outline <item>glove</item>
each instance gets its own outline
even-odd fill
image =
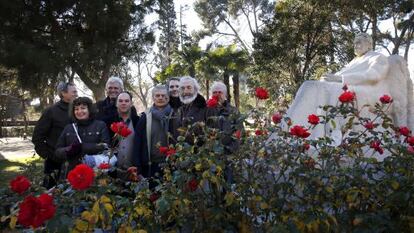
[[[105,143],[100,143],[96,145],[97,150],[101,150],[100,151],[108,149],[108,145]]]
[[[84,163],[90,167],[93,168],[96,166],[96,162],[93,156],[86,155],[84,158]]]
[[[74,143],[72,144],[67,148],[66,153],[68,157],[73,157],[78,156],[81,152],[82,148],[82,144],[80,143]]]

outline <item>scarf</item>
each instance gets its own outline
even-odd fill
[[[163,109],[159,109],[154,106],[151,107],[150,111],[152,115],[153,118],[159,120],[162,128],[165,132],[168,132],[169,126],[169,116],[172,110],[171,106],[170,105],[166,105]]]

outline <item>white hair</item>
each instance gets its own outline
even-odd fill
[[[113,76],[109,78],[106,83],[105,88],[107,88],[109,84],[114,83],[118,83],[123,91],[124,87],[124,85],[122,79],[120,79],[120,78],[116,76]]]
[[[215,81],[212,85],[210,91],[210,95],[212,96],[214,91],[219,91],[223,92],[226,97],[227,95],[227,88],[225,84],[223,82]]]
[[[360,33],[356,35],[355,36],[354,41],[358,39],[362,39],[365,42],[369,44],[369,49],[372,49],[373,47],[373,41],[372,37],[368,34],[366,33]]]
[[[179,83],[180,87],[182,86],[184,82],[191,81],[193,84],[194,90],[195,88],[196,93],[198,93],[200,89],[200,85],[198,83],[196,79],[190,76],[183,76],[182,78],[181,76]]]

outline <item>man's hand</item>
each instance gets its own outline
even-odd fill
[[[342,77],[339,75],[334,74],[330,73],[327,73],[323,75],[322,78],[323,81],[332,82],[342,82]]]

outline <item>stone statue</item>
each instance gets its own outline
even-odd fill
[[[363,33],[356,35],[354,41],[354,48],[356,56],[351,62],[335,74],[330,73],[322,76],[322,81],[305,81],[299,89],[294,101],[288,110],[287,114],[292,120],[293,124],[307,125],[307,116],[310,114],[321,114],[324,112],[318,107],[325,105],[336,105],[338,101],[338,97],[342,92],[342,87],[346,84],[350,90],[356,93],[358,108],[360,109],[363,105],[368,104],[372,106],[377,102],[382,95],[386,94],[391,95],[394,101],[391,106],[389,113],[393,120],[395,125],[400,126],[407,126],[413,130],[414,126],[413,101],[413,88],[406,62],[401,56],[394,55],[387,57],[380,53],[372,51],[372,39],[368,34]],[[335,141],[339,140],[338,130],[332,129],[328,129],[322,125],[318,125],[312,132],[311,138],[315,138],[327,135],[333,137]],[[371,117],[370,108],[363,108],[361,114],[365,117]],[[337,119],[337,124],[341,125],[341,119]]]

